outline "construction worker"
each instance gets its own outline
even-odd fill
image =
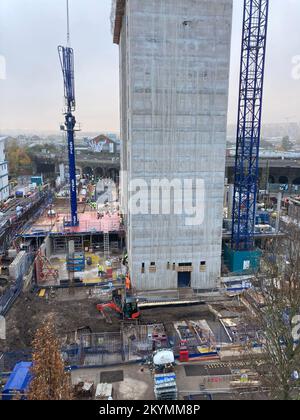
[[[131,283],[129,274],[128,274],[125,279],[125,284],[126,290],[130,290],[131,288]]]
[[[102,278],[100,277],[102,277],[104,273],[104,269],[102,265],[99,263],[98,266],[98,277]]]

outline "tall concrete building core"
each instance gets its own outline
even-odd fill
[[[227,115],[232,14],[232,0],[115,0],[113,4],[113,24],[114,42],[119,45],[120,57],[121,125],[122,153],[122,205],[126,220],[129,267],[133,285],[137,290],[173,289],[180,287],[191,287],[198,290],[215,288],[220,274]],[[170,197],[170,210],[167,206]]]

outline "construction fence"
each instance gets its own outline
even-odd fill
[[[72,368],[97,367],[113,365],[124,363],[142,362],[147,363],[154,351],[165,348],[172,349],[176,357],[179,357],[181,347],[183,340],[190,358],[199,359],[204,355],[206,357],[217,358],[218,354],[215,346],[212,340],[208,340],[204,337],[187,335],[185,330],[182,330],[182,325],[176,325],[174,330],[179,329],[179,334],[172,335],[166,333],[165,329],[163,324],[148,324],[126,323],[121,325],[121,330],[118,332],[108,332],[100,333],[84,332],[78,331],[69,335],[67,338],[62,339],[62,356],[66,365]],[[5,369],[13,369],[14,365],[17,361],[27,361],[30,356],[30,351],[26,350],[25,352],[4,354],[2,359]],[[208,372],[203,372],[201,375],[206,376]]]
[[[86,334],[81,336],[80,343],[65,347],[62,352],[65,363],[69,366],[81,366],[83,367],[108,365],[121,363],[125,361],[123,355],[122,337],[120,333],[101,333],[97,334]]]
[[[115,332],[83,334],[76,344],[65,345],[62,349],[62,356],[66,366],[74,368],[95,367],[114,365],[133,362],[146,361],[151,356],[152,352],[160,348],[172,348],[177,355],[179,352],[179,338],[164,338],[153,341],[152,336],[141,336],[140,332],[145,326],[140,326],[136,326],[135,331],[128,335],[127,332]],[[31,349],[17,352],[3,353],[0,357],[0,372],[10,372],[18,361],[30,361],[32,356]]]
[[[17,274],[14,285],[7,290],[0,298],[0,316],[6,316],[8,312],[18,297],[21,292],[23,288],[24,280],[25,275],[27,274],[34,261],[34,257],[33,253],[28,255],[24,255],[22,259],[22,263],[18,266],[18,270],[14,270],[18,273]]]
[[[132,332],[125,331],[113,333],[94,333],[81,335],[80,343],[65,347],[63,351],[63,357],[66,365],[77,367],[85,367],[111,365],[123,363],[127,363],[141,361],[147,361],[154,351],[159,349],[166,348],[173,350],[175,356],[179,356],[181,339],[177,336],[169,336],[163,335],[155,337],[143,334],[146,326],[137,324]],[[195,346],[188,342],[187,348],[191,356],[195,358]]]
[[[82,366],[80,367],[112,365],[122,363],[138,361],[150,355],[152,351],[153,347],[152,339],[127,339],[126,334],[120,333],[96,333],[92,334],[82,335],[79,344],[70,346],[64,349],[63,356],[66,364],[72,366]]]

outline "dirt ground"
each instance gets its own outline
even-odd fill
[[[108,323],[96,309],[96,304],[100,301],[98,297],[90,296],[87,289],[82,289],[77,291],[75,297],[67,296],[68,290],[61,291],[59,295],[51,299],[40,298],[36,294],[30,293],[23,293],[15,303],[6,318],[7,332],[7,338],[5,342],[0,340],[0,351],[15,351],[30,348],[36,330],[41,325],[52,315],[55,322],[58,335],[62,337],[84,327],[89,327],[91,331],[95,333],[108,332],[116,332],[120,330],[120,318],[118,314],[109,310],[109,317],[112,323]],[[141,323],[164,323],[168,335],[174,335],[174,328],[172,322],[178,320],[189,320],[205,318],[210,320],[212,316],[205,305],[195,305],[197,306],[183,307],[157,308],[142,310]]]
[[[120,371],[123,373],[123,379],[119,382],[115,382],[111,381],[113,386],[113,400],[151,400],[155,399],[153,388],[153,378],[149,369],[143,368],[137,364],[132,365],[124,365],[116,366],[113,370]],[[82,381],[87,381],[92,382],[96,385],[100,382],[101,374],[109,371],[111,377],[112,377],[112,368],[92,369],[79,369],[72,372],[72,383],[75,384]]]
[[[7,334],[7,339],[5,345],[5,351],[12,351],[31,347],[32,340],[37,329],[46,320],[53,315],[58,335],[62,336],[83,327],[89,326],[93,332],[98,332],[107,331],[108,325],[101,315],[96,309],[96,304],[100,301],[96,298],[90,299],[86,298],[79,300],[62,301],[57,299],[49,299],[48,301],[30,293],[25,293],[21,295],[12,308],[6,318]],[[108,327],[112,331],[118,331],[119,327],[118,319],[112,315],[113,323]]]

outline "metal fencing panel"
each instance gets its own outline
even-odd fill
[[[0,297],[0,315],[2,316],[6,316],[8,312],[20,294],[22,290],[23,286],[23,281],[24,277],[29,270],[29,269],[32,264],[34,259],[34,255],[27,255],[25,261],[25,262],[22,267],[22,271],[21,273],[16,280],[14,285],[4,293],[4,295]]]

